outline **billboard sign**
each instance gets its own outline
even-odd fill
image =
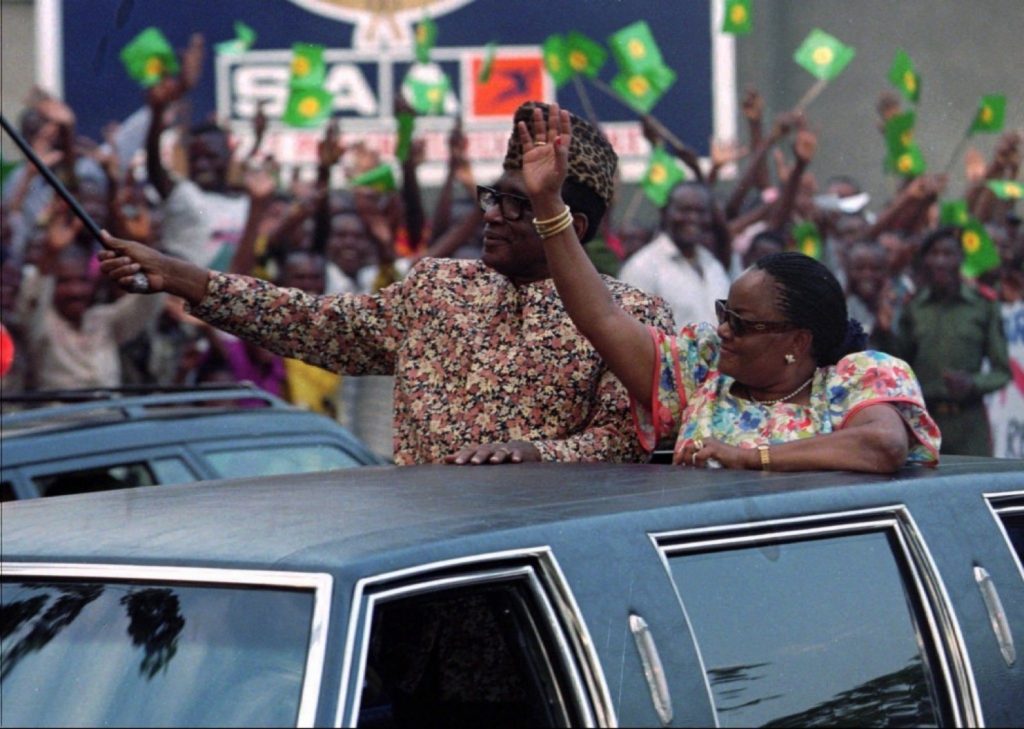
[[[49,34],[53,48],[43,85],[62,94],[78,115],[82,131],[97,138],[106,123],[126,117],[144,102],[144,91],[127,76],[118,58],[119,50],[145,27],[157,26],[176,47],[183,48],[194,31],[204,35],[209,53],[201,82],[191,94],[192,117],[196,122],[212,115],[232,128],[244,149],[251,136],[251,120],[261,102],[271,122],[264,148],[285,166],[313,166],[320,130],[291,128],[280,122],[287,98],[292,43],[301,42],[325,45],[326,87],[334,96],[333,116],[340,121],[343,138],[357,138],[388,157],[395,149],[394,99],[415,60],[414,27],[429,15],[439,32],[429,60],[452,81],[442,114],[418,118],[416,131],[426,141],[426,160],[420,176],[425,185],[440,183],[447,157],[447,134],[458,115],[469,140],[469,154],[480,180],[497,173],[509,134],[511,113],[521,102],[532,99],[557,100],[580,115],[597,118],[620,155],[624,180],[637,180],[645,167],[649,148],[641,134],[637,114],[608,91],[608,83],[618,70],[609,58],[596,83],[581,79],[558,88],[544,67],[542,44],[550,34],[578,31],[602,44],[614,32],[640,19],[649,23],[667,65],[678,73],[678,80],[651,111],[671,130],[704,155],[712,135],[730,136],[735,95],[730,40],[713,31],[713,14],[721,12],[719,0],[681,3],[671,0],[624,3],[614,0],[560,0],[556,16],[547,4],[522,0],[179,0],[39,0],[39,23],[50,23],[59,30]],[[214,44],[232,37],[237,19],[254,29],[257,41],[249,50],[235,54],[214,54]],[[478,77],[490,43],[496,48],[493,71],[486,83]]]

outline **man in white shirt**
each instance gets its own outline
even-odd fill
[[[662,230],[653,240],[630,257],[620,270],[618,278],[650,294],[662,297],[672,309],[676,323],[681,326],[691,322],[716,322],[714,300],[727,298],[730,284],[728,274],[709,248],[712,240],[712,200],[707,187],[695,182],[686,182],[675,186],[663,211]]]

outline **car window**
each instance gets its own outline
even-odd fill
[[[926,646],[925,621],[914,594],[906,588],[904,573],[888,532],[868,532],[823,538],[764,543],[740,548],[670,554],[670,571],[690,620],[701,653],[720,726],[858,725],[933,726],[947,721],[930,668],[936,664]]]
[[[58,496],[154,485],[158,482],[150,468],[143,462],[117,464],[36,476],[32,478],[41,496]]]
[[[5,726],[246,726],[295,725],[307,653],[314,598],[311,591],[283,589],[65,581],[47,582],[5,580],[0,587],[4,623],[0,663],[0,701]]]
[[[196,476],[181,458],[172,457],[167,458],[155,458],[149,463],[158,484],[173,484],[190,483],[197,480]]]
[[[13,501],[16,497],[12,482],[5,481],[0,484],[0,502]]]
[[[226,478],[313,472],[353,467],[360,465],[354,457],[337,446],[324,444],[298,444],[294,445],[253,448],[249,446],[205,452],[205,456],[219,476]]]
[[[515,727],[567,726],[575,722],[564,702],[563,683],[545,648],[545,639],[524,584],[506,583],[443,590],[383,602],[375,606],[357,724],[361,727],[421,726],[426,716],[435,726],[488,726]]]
[[[999,513],[1000,518],[1008,535],[1011,545],[1023,565],[1024,563],[1024,507],[1011,511],[1007,510]]]

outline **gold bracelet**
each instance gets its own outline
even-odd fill
[[[560,221],[567,213],[570,213],[570,209],[568,205],[565,205],[564,209],[557,215],[547,220],[537,220],[535,217],[532,221],[533,225],[540,228],[548,226]]]
[[[770,470],[771,461],[770,454],[770,445],[761,445],[757,447],[760,458],[761,470]]]
[[[567,217],[559,224],[543,231],[538,230],[538,234],[542,240],[547,239],[559,234],[573,226],[573,220],[571,217]]]

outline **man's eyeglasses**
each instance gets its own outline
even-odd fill
[[[745,319],[727,307],[727,301],[723,299],[715,300],[716,314],[719,324],[727,323],[734,336],[741,336],[752,333],[760,333],[783,332],[797,328],[793,323],[784,321],[754,321]]]
[[[516,221],[522,218],[525,211],[530,209],[530,202],[528,198],[510,193],[504,193],[485,186],[477,185],[477,192],[478,203],[481,211],[485,212],[494,205],[499,205],[502,216],[509,221]]]

